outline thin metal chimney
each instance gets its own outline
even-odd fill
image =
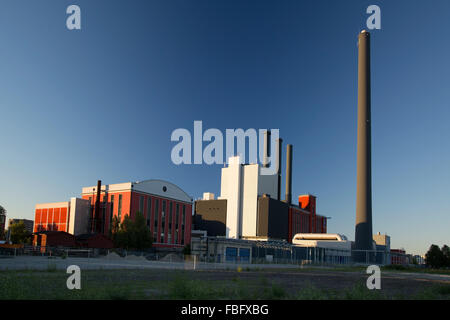
[[[278,170],[277,174],[278,178],[277,183],[277,200],[280,201],[281,201],[281,171],[282,151],[282,144],[283,140],[280,138],[276,141],[277,155]]]
[[[371,95],[370,72],[370,33],[364,30],[358,35],[358,114],[357,137],[357,189],[356,212],[355,239],[355,250],[372,250],[372,206],[371,173]]]
[[[285,202],[289,204],[290,205],[292,201],[292,195],[291,191],[292,187],[292,158],[293,146],[290,144],[287,145],[286,166],[286,179]]]
[[[266,130],[264,133],[264,146],[263,153],[264,151],[263,158],[263,167],[267,168],[269,165],[269,154],[271,153],[270,146],[271,131],[270,130]]]
[[[93,232],[99,232],[100,230],[100,204],[101,186],[101,180],[98,180],[97,187],[97,194],[95,204],[95,210],[94,221],[93,226],[94,224],[94,228]]]

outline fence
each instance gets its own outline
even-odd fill
[[[122,257],[140,256],[150,262],[160,262],[172,265],[179,263],[184,264],[184,268],[193,269],[200,268],[204,265],[220,268],[236,265],[248,266],[255,265],[299,265],[303,266],[312,265],[326,266],[330,265],[367,265],[371,264],[386,265],[391,264],[391,256],[388,251],[372,250],[341,250],[313,247],[301,247],[283,243],[253,242],[248,244],[248,247],[240,247],[236,250],[227,250],[227,246],[233,246],[237,247],[237,243],[228,242],[219,249],[221,250],[195,252],[191,255],[184,255],[179,252],[157,252],[153,250],[143,251],[110,250],[79,248],[45,247],[25,246],[21,248],[1,248],[0,254],[12,256],[34,255],[39,256],[80,257],[93,258],[113,252]]]
[[[97,249],[87,248],[79,248],[57,247],[51,247],[29,246],[21,246],[23,247],[0,248],[0,255],[7,256],[50,256],[71,257],[92,257],[97,256],[101,254],[101,250]]]

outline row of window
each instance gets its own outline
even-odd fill
[[[153,234],[154,242],[165,243],[178,243],[179,239],[178,237],[180,233],[179,223],[180,213],[180,203],[175,203],[175,214],[173,212],[174,206],[172,201],[155,198],[155,210],[152,212],[152,198],[148,196],[147,203],[147,210],[144,212],[144,205],[145,197],[140,195],[139,202],[139,211],[147,217],[147,226],[152,227],[150,219],[153,215]],[[181,239],[180,237],[181,244],[184,244],[185,221],[186,215],[186,206],[182,204],[181,229]],[[164,232],[166,226],[166,222],[167,202],[169,206],[167,217],[168,229],[167,238]],[[159,221],[159,214],[154,214],[159,212],[160,201],[162,204],[161,217],[161,221]],[[159,242],[157,233],[159,222],[161,225],[161,231]],[[174,234],[172,237],[173,225],[173,218],[175,216],[175,226]]]
[[[147,197],[147,205],[145,209],[145,196],[139,196],[139,211],[146,217],[147,225],[153,232],[154,242],[165,243],[178,243],[179,239],[183,245],[184,244],[186,209],[186,205],[181,205],[181,228],[179,227],[180,209],[180,204],[175,202],[175,220],[173,222],[174,215],[173,211],[174,207],[174,202],[167,200],[157,198]],[[111,195],[110,202],[110,214],[109,220],[110,222],[109,227],[111,230],[114,213],[114,209],[116,204],[116,199],[115,195]],[[122,206],[123,198],[120,193],[118,196],[118,204],[117,216],[120,222],[122,218]],[[166,225],[167,202],[169,206],[167,218],[168,228],[167,237],[164,232]],[[159,223],[161,223],[161,231],[159,242],[157,232]],[[102,214],[104,222],[105,221],[106,215],[106,209],[104,206]],[[159,221],[159,214],[154,214],[159,212],[160,208],[160,202],[162,207],[161,214],[161,221]],[[154,208],[151,206],[154,198]],[[92,197],[89,197],[90,202],[92,203]],[[175,230],[172,227],[175,221]],[[153,217],[153,223],[152,225],[151,217]],[[105,232],[103,228],[101,232]],[[177,237],[181,236],[180,239]]]

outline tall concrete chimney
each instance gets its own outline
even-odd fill
[[[357,136],[357,190],[356,213],[355,240],[354,249],[359,250],[372,250],[372,202],[371,179],[371,96],[370,73],[370,33],[364,30],[358,35],[358,113]]]
[[[282,151],[282,141],[284,141],[280,138],[278,138],[276,143],[277,153],[277,160],[278,164],[277,179],[278,177],[277,184],[277,200],[280,201],[281,201],[281,171]]]
[[[264,146],[263,153],[264,151],[263,158],[263,167],[267,168],[268,166],[269,168],[269,155],[271,152],[270,148],[271,132],[270,130],[266,130],[264,133]]]
[[[291,204],[292,200],[292,190],[291,192],[292,186],[292,156],[293,146],[290,144],[287,145],[286,166],[286,179],[285,202],[289,204]]]

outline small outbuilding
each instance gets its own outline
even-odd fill
[[[107,249],[111,249],[115,247],[112,240],[102,234],[98,233],[85,233],[87,234],[82,234],[75,237],[75,240],[78,247],[89,248]]]

